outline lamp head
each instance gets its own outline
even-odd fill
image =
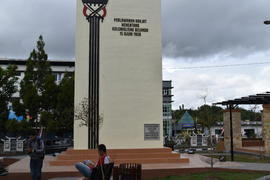
[[[268,20],[263,22],[265,23],[263,24],[270,25],[270,21]]]
[[[82,0],[83,3],[95,4],[93,5],[98,4],[106,5],[108,2],[108,0]]]

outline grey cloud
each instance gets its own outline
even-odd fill
[[[270,48],[270,26],[268,27],[263,24],[263,21],[270,18],[270,14],[269,10],[270,4],[269,0],[215,0],[205,0],[201,1],[195,0],[162,0],[163,34],[163,52],[164,56],[173,57],[184,57],[188,58],[205,57],[221,53],[224,53],[234,57],[239,57],[252,54],[253,52],[264,51]]]
[[[176,57],[193,58],[204,57],[222,53],[228,54],[235,57],[251,54],[255,52],[267,50],[270,46],[270,28],[262,24],[263,20],[270,18],[269,8],[270,4],[269,0],[187,0],[162,0],[163,34],[163,56]],[[50,58],[58,59],[67,59],[74,58],[74,48],[76,8],[76,0],[1,0],[0,5],[0,57],[14,57],[27,58],[31,50],[33,49],[38,36],[42,34],[46,42],[46,49]]]
[[[50,58],[57,59],[67,59],[74,58],[74,48],[75,26],[75,20],[76,0],[1,0],[0,7],[0,57],[28,58],[30,52],[35,46],[36,41],[39,35],[43,35],[46,43],[46,50]]]

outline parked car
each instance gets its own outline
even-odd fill
[[[49,139],[45,140],[45,150],[46,154],[48,154],[61,153],[61,152],[66,150],[70,147],[72,146],[72,140],[67,138],[55,138],[53,139]]]

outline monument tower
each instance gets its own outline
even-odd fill
[[[77,0],[76,58],[75,75],[75,105],[77,107],[82,102],[84,98],[88,98],[88,103],[93,110],[89,112],[89,126],[80,126],[80,120],[74,120],[74,149],[82,149],[95,148],[98,143],[106,144],[108,148],[114,149],[145,148],[163,148],[162,127],[162,71],[161,48],[161,4],[160,0],[92,0]],[[99,117],[103,119],[99,125]]]

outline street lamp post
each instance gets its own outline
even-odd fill
[[[106,6],[109,0],[82,0],[83,6],[84,4],[83,10],[83,14],[86,18],[89,23],[89,65],[88,100],[88,149],[96,149],[99,142],[99,60],[100,56],[99,53],[100,25],[100,21],[102,21],[106,15]]]

